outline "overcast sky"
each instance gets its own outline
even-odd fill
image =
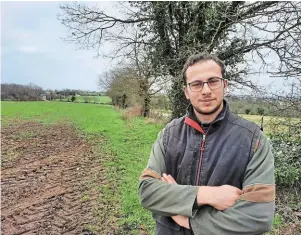
[[[94,59],[95,52],[82,50],[77,50],[77,46],[66,43],[60,38],[66,36],[67,29],[57,19],[57,14],[60,12],[59,5],[65,2],[1,2],[1,77],[2,83],[13,83],[24,84],[33,83],[40,86],[45,89],[58,89],[69,88],[73,89],[98,90],[97,76],[105,69],[108,63],[101,59]],[[99,3],[105,8],[112,5],[106,2]]]
[[[97,76],[103,71],[109,67],[108,61],[93,58],[96,53],[92,51],[78,50],[76,45],[65,43],[61,38],[67,35],[67,29],[57,19],[57,15],[60,11],[59,6],[65,2],[1,2],[1,83],[11,83],[26,84],[33,83],[40,86],[45,89],[61,89],[65,88],[89,90],[98,90]],[[257,81],[262,85],[270,84],[275,79],[271,79],[266,75],[252,77],[252,80]],[[97,2],[101,8],[110,12],[114,11],[113,3],[109,2]],[[272,89],[275,90],[281,87],[282,81],[278,80],[273,83]]]

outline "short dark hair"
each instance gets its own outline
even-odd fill
[[[186,84],[187,79],[186,74],[187,68],[197,63],[198,62],[203,61],[207,61],[212,60],[217,63],[220,67],[221,68],[222,76],[225,77],[225,66],[223,62],[216,56],[211,54],[205,53],[198,53],[200,54],[193,55],[188,58],[185,64],[182,72],[184,84]]]

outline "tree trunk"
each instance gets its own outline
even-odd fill
[[[144,99],[144,104],[143,117],[149,117],[150,109],[150,98],[149,94],[147,94]]]
[[[172,108],[172,119],[181,117],[182,116],[186,114],[186,110],[189,104],[189,102],[186,98],[183,89],[183,83],[181,79],[177,78],[173,81],[173,82],[171,91],[169,95],[170,97]]]
[[[123,109],[127,108],[127,104],[126,103],[127,99],[127,95],[125,94],[123,94],[122,99],[122,107]]]

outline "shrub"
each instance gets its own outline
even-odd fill
[[[264,115],[265,111],[263,108],[258,107],[257,110],[257,114],[260,115]]]
[[[246,110],[245,108],[245,112],[248,116],[249,113],[250,115],[251,109],[247,108]]]
[[[125,120],[130,119],[134,117],[138,117],[142,115],[142,110],[143,110],[141,106],[134,106],[129,108],[128,108],[124,110],[122,110],[122,118]]]
[[[271,141],[273,149],[275,160],[275,173],[276,181],[277,185],[288,186],[295,186],[300,187],[301,181],[301,131],[297,129],[295,133],[279,133],[271,135]]]

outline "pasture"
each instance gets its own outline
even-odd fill
[[[110,97],[108,96],[76,96],[76,98],[75,102],[80,103],[90,103],[107,104],[111,104],[112,101]],[[62,99],[62,101],[71,101],[71,97],[73,96],[69,96],[67,97]],[[59,98],[55,100],[57,100],[57,101],[61,101],[60,100]]]

